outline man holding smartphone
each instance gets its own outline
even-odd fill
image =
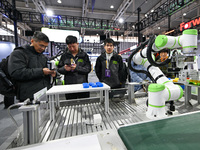
[[[47,62],[48,60],[46,56],[42,54],[48,46],[49,40],[49,39],[44,33],[37,31],[35,31],[33,36],[31,40],[31,44],[29,44],[19,47],[15,48],[14,50],[9,57],[8,66],[8,71],[10,75],[16,82],[17,99],[19,99],[21,103],[22,102],[28,98],[30,98],[30,100],[33,100],[33,94],[46,87],[47,87],[48,90],[50,87],[50,76],[55,77],[57,72],[53,70],[49,70],[47,66]]]
[[[62,55],[58,65],[58,69],[57,71],[62,74],[64,74],[64,77],[65,85],[76,84],[80,84],[86,82],[88,82],[88,75],[91,70],[91,64],[88,55],[83,50],[79,48],[79,44],[76,37],[69,35],[71,36],[67,36],[66,40],[67,48],[66,52]],[[85,93],[78,93],[66,94],[66,99],[70,99],[85,98],[89,97],[89,93],[87,92],[83,92]]]

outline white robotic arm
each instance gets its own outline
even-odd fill
[[[197,33],[198,33],[196,29],[189,29],[182,32],[184,33],[180,36],[174,37],[172,36],[160,35],[156,37],[155,42],[152,47],[154,51],[159,51],[165,48],[172,49],[178,48],[182,48],[182,52],[187,56],[191,56],[191,54],[195,54],[194,50],[197,48]]]
[[[132,59],[134,63],[142,65],[147,68],[148,71],[156,83],[150,84],[148,88],[148,109],[146,114],[148,118],[162,118],[166,116],[167,116],[167,114],[165,108],[165,102],[171,100],[176,100],[180,99],[183,95],[183,89],[178,85],[176,85],[166,77],[158,67],[152,65],[149,61],[149,52],[151,57],[152,53],[148,50],[152,48],[154,52],[157,52],[165,48],[171,49],[180,48],[182,47],[184,55],[188,57],[196,55],[194,50],[197,48],[197,30],[193,29],[189,29],[184,31],[183,30],[183,35],[175,37],[163,35],[160,35],[156,37],[155,41],[151,41],[151,38],[147,48],[146,46],[140,53],[135,53],[135,55],[133,55]]]

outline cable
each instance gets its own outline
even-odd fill
[[[63,49],[65,50],[60,50],[56,55],[49,58],[49,61],[54,59],[61,55],[68,50]]]
[[[21,106],[30,105],[41,104],[45,104],[49,102],[47,101],[41,101],[33,100],[35,101],[30,101],[30,99],[27,100],[21,103],[17,103],[12,105],[8,107],[7,111],[9,115],[9,116],[16,126],[17,127],[18,135],[17,133],[17,138],[19,138],[20,134],[19,125],[18,124],[12,115],[10,111],[11,108]]]
[[[171,58],[170,56],[170,52],[169,55],[169,56],[167,60],[163,61],[165,62],[157,63],[155,62],[152,57],[152,52],[154,52],[154,50],[152,48],[153,43],[155,42],[155,38],[157,37],[153,36],[152,36],[149,41],[147,48],[147,58],[150,64],[157,67],[163,66],[169,63],[170,61],[171,63],[171,59],[168,59]]]
[[[132,67],[131,62],[131,61],[133,57],[139,50],[144,48],[147,44],[149,41],[150,40],[146,40],[146,41],[140,44],[140,46],[138,46],[135,50],[134,52],[133,50],[133,54],[132,52],[128,59],[128,65],[129,69],[135,72],[139,73],[143,73],[147,75],[152,81],[153,82],[155,82],[154,78],[153,78],[149,72],[144,70],[137,70]]]
[[[14,123],[16,126],[18,131],[17,138],[19,138],[20,134],[19,126],[16,121],[13,117],[10,112],[10,109],[17,106],[22,106],[25,104],[23,103],[16,103],[18,104],[14,104],[8,107],[7,111],[11,119]]]

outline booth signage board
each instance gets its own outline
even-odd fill
[[[184,22],[180,23],[180,31],[183,31],[183,29],[188,29],[192,27],[196,26],[200,24],[200,17],[198,18],[197,18],[186,23]]]

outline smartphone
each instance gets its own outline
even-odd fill
[[[69,65],[71,65],[71,61],[72,60],[68,59],[65,61],[65,65],[71,66]]]

